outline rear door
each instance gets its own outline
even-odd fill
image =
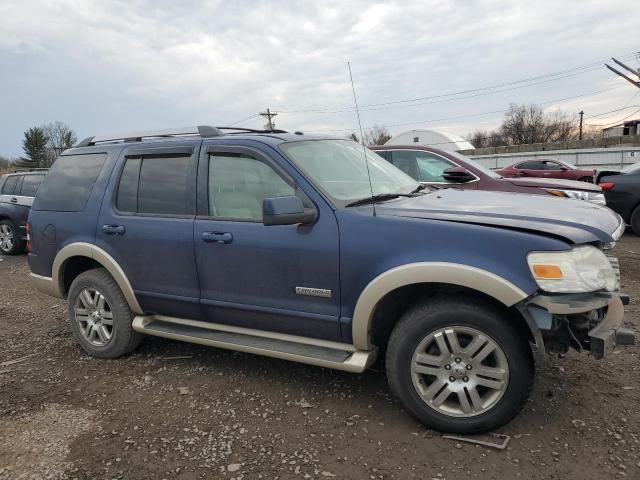
[[[168,147],[135,147],[124,150],[110,181],[102,206],[97,227],[96,244],[108,252],[124,270],[135,292],[142,309],[146,312],[195,319],[200,317],[198,284],[193,247],[193,227],[195,215],[195,182],[198,147],[191,144],[173,144]]]
[[[301,186],[299,174],[276,152],[247,147],[210,144],[201,154],[198,187],[198,213],[194,236],[203,311],[208,321],[258,329],[340,341],[339,311],[340,307],[339,260],[339,233],[336,219],[331,208],[305,183]],[[264,198],[297,195],[306,206],[318,208],[319,217],[314,225],[296,225],[266,226],[262,223],[262,203]]]

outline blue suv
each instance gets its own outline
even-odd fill
[[[576,200],[481,191],[430,190],[374,153],[349,140],[275,131],[255,131],[204,127],[88,138],[59,157],[40,187],[29,218],[32,244],[29,260],[33,281],[42,292],[67,299],[70,324],[82,348],[96,357],[113,358],[133,351],[146,334],[354,372],[362,372],[383,353],[390,388],[410,413],[431,428],[456,432],[483,432],[511,421],[526,401],[532,384],[535,365],[547,352],[588,351],[600,359],[612,345],[632,343],[634,334],[621,328],[625,296],[620,294],[618,261],[609,252],[625,229],[620,217],[606,208]]]

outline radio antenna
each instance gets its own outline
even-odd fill
[[[374,218],[376,215],[376,209],[371,177],[365,143],[358,105],[354,83],[351,68],[349,60],[347,63],[349,72],[353,95],[356,113],[358,122],[363,153],[370,189],[372,202],[373,214]]]

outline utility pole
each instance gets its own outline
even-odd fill
[[[267,129],[269,130],[273,130],[275,129],[275,125],[272,120],[272,118],[278,115],[278,113],[272,113],[268,107],[265,112],[262,112],[258,114],[261,116],[267,118]]]
[[[640,81],[636,81],[636,80],[628,76],[616,69],[605,63],[606,68],[623,78],[636,87],[640,88]],[[622,67],[629,72],[640,78],[640,70],[637,71],[614,58],[611,59],[618,65]]]
[[[582,140],[583,132],[583,119],[584,111],[581,110],[579,113],[580,115],[579,135],[579,140]]]

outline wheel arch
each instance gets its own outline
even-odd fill
[[[419,262],[396,267],[381,274],[372,280],[365,288],[360,295],[355,306],[352,324],[352,335],[353,343],[356,348],[368,350],[374,347],[371,331],[376,311],[383,301],[395,292],[414,286],[435,285],[442,285],[450,287],[456,287],[472,292],[476,292],[507,308],[512,307],[529,296],[521,289],[507,280],[491,272],[471,266],[453,263],[441,262]]]
[[[106,269],[120,288],[131,310],[138,315],[144,313],[138,302],[133,289],[124,271],[114,258],[101,248],[88,243],[80,242],[67,245],[57,254],[54,260],[52,270],[52,277],[62,297],[66,296],[71,282],[75,276],[89,269],[102,267]]]

